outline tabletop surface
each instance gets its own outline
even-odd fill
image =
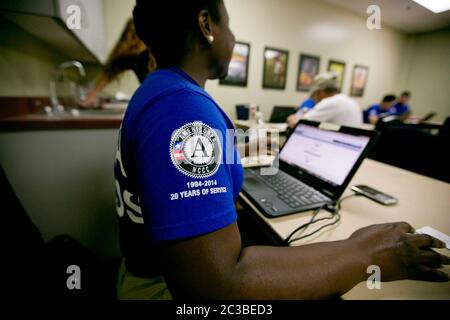
[[[352,197],[342,202],[341,220],[338,224],[326,228],[312,237],[291,244],[298,245],[317,242],[341,240],[347,238],[357,229],[373,224],[400,221],[405,221],[411,224],[416,229],[426,226],[430,226],[446,234],[450,234],[450,184],[436,180],[401,169],[368,159],[365,159],[343,196],[351,194],[350,186],[358,184],[364,184],[396,197],[399,201],[397,205],[391,206],[383,206],[364,197]],[[343,296],[346,299],[450,299],[450,282],[444,283],[434,283],[421,281],[403,280],[392,282],[382,282],[380,290],[375,289],[369,290],[364,282],[359,284]],[[241,194],[242,200],[246,201],[260,218],[281,238],[285,238],[298,226],[308,221],[311,217],[312,211],[276,218],[266,218],[257,208],[250,204],[245,196]],[[438,249],[440,253],[450,255],[449,249]],[[310,227],[307,233],[322,225],[318,222],[317,226]],[[444,271],[450,274],[450,266],[445,266]],[[320,215],[326,215],[327,211],[323,211]]]

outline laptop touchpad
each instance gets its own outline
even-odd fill
[[[254,177],[250,176],[246,176],[244,180],[244,185],[246,189],[255,189],[266,188],[267,186],[261,181]]]

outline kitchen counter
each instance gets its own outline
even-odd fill
[[[78,116],[75,116],[69,113],[60,115],[32,114],[17,115],[3,118],[0,118],[0,131],[40,130],[67,129],[84,129],[107,128],[119,128],[123,118],[123,113],[112,113],[105,111],[103,115],[101,110],[95,113],[82,113]]]
[[[126,106],[126,104],[111,103],[107,104],[105,103],[103,109],[86,109],[78,110],[73,114],[70,109],[60,114],[49,115],[44,112],[44,107],[49,105],[49,99],[46,97],[0,97],[0,131],[44,130],[65,129],[98,129],[119,128],[121,124]]]

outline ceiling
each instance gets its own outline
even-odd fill
[[[442,13],[436,14],[410,0],[321,0],[324,2],[333,6],[342,8],[356,13],[365,17],[369,16],[366,12],[369,5],[378,5],[381,10],[381,17],[382,23],[394,28],[400,31],[408,33],[422,33],[436,30],[450,26],[450,10]]]

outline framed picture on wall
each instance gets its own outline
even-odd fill
[[[320,58],[317,56],[308,55],[304,54],[300,54],[299,67],[297,81],[297,91],[309,91],[313,84],[315,76],[319,73],[320,63]]]
[[[353,96],[358,97],[362,97],[367,83],[368,78],[369,68],[366,66],[359,65],[355,65],[353,69],[352,76],[350,95]]]
[[[266,47],[264,51],[264,59],[263,82],[263,88],[276,89],[285,89],[286,83],[289,51],[277,49],[274,48]]]
[[[328,66],[328,72],[332,72],[333,71],[335,72],[337,76],[337,81],[339,91],[340,90],[342,90],[343,85],[344,81],[345,69],[345,63],[340,61],[332,60],[330,60]]]
[[[224,78],[219,80],[219,84],[224,85],[240,86],[247,87],[248,75],[249,62],[250,50],[250,44],[243,42],[236,42],[233,52],[232,57],[230,62],[227,76]]]

